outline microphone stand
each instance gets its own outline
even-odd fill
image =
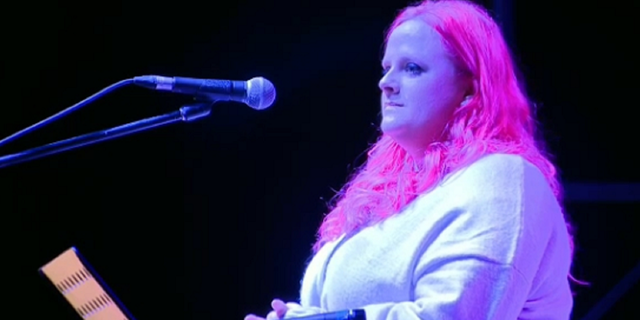
[[[210,115],[212,102],[205,103],[199,103],[183,106],[176,111],[157,116],[144,119],[101,131],[94,132],[34,148],[21,152],[0,157],[0,168],[1,168],[35,159],[99,142],[108,140],[149,129],[181,121],[188,122]]]

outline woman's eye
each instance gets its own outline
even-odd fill
[[[406,71],[407,71],[413,74],[418,74],[422,72],[423,71],[421,67],[416,64],[412,63],[410,63],[405,66]]]

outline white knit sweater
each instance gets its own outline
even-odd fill
[[[539,170],[521,157],[512,155],[490,155],[479,160],[462,171],[452,175],[432,191],[417,198],[400,213],[377,225],[365,228],[349,238],[343,237],[324,246],[309,263],[301,284],[300,301],[302,309],[288,313],[286,318],[312,313],[358,308],[365,309],[368,320],[456,319],[491,320],[565,320],[569,319],[573,303],[567,276],[571,261],[569,240],[561,209],[545,179]]]

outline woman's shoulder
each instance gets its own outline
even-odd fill
[[[468,164],[457,169],[449,175],[448,180],[454,181],[454,180],[471,181],[480,180],[478,181],[488,180],[503,179],[512,180],[522,175],[529,164],[522,156],[513,154],[487,154],[475,160]]]
[[[476,189],[486,192],[488,189],[507,190],[507,189],[524,191],[525,188],[537,187],[548,188],[549,184],[542,172],[534,165],[522,156],[515,154],[496,154],[484,155],[466,166],[452,173],[442,184],[451,184],[462,185],[469,191]]]
[[[513,170],[520,171],[524,170],[527,165],[531,165],[523,156],[515,154],[494,153],[485,155],[476,160],[466,167],[469,172],[484,173],[503,172],[506,170]]]

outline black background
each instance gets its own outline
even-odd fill
[[[242,319],[247,312],[267,313],[271,298],[295,299],[304,265],[328,199],[363,158],[362,153],[375,136],[378,119],[378,79],[383,32],[406,1],[238,1],[225,3],[181,1],[174,3],[138,0],[125,2],[13,2],[2,10],[2,110],[0,136],[4,137],[41,120],[118,81],[144,74],[242,80],[261,75],[273,81],[279,93],[274,107],[259,112],[238,104],[217,104],[210,117],[188,124],[180,123],[1,169],[3,233],[2,273],[4,278],[3,312],[22,314],[22,318],[77,319],[73,311],[37,270],[71,245],[79,248],[138,319]],[[637,62],[637,1],[592,5],[580,0],[567,2],[517,1],[510,16],[513,30],[512,45],[533,99],[540,104],[539,118],[566,185],[640,183],[636,154]],[[568,189],[567,209],[578,227],[575,275],[593,284],[577,290],[573,319],[582,319],[640,260],[640,240],[637,228],[638,201],[582,201],[596,196]],[[191,101],[188,97],[127,86],[48,126],[3,147],[4,154],[170,112]],[[636,306],[640,293],[635,285],[602,319],[633,319],[639,316]],[[632,185],[615,193],[638,194]],[[484,2],[495,13],[493,2]]]

